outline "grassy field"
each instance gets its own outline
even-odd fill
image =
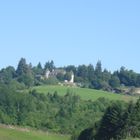
[[[127,139],[125,139],[125,140],[140,140],[140,138],[127,138]],[[123,140],[124,140],[124,139]]]
[[[38,131],[30,131],[32,130],[24,131],[23,129],[17,128],[11,128],[11,127],[9,128],[4,126],[0,126],[0,140],[70,140],[70,136],[65,135],[64,137],[64,135],[52,134],[47,133]],[[139,140],[138,138],[134,139],[133,138],[129,138],[125,140]]]
[[[78,95],[82,98],[80,99],[89,100],[96,100],[101,97],[103,97],[107,98],[111,100],[123,100],[127,101],[134,100],[137,98],[135,97],[125,95],[117,94],[112,93],[99,90],[90,89],[86,88],[73,87],[59,86],[39,86],[32,88],[35,89],[39,92],[42,93],[55,93],[53,92],[57,91],[59,95],[64,96],[67,92],[68,91],[72,92],[73,94]]]
[[[68,140],[70,139],[69,136],[65,136],[56,134],[48,134],[43,132],[37,131],[24,131],[20,129],[18,130],[19,129],[8,128],[1,126],[0,127],[0,140]]]

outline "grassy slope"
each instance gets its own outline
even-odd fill
[[[122,139],[125,140],[140,140],[139,138],[128,138],[126,139]]]
[[[32,131],[26,132],[15,129],[8,128],[1,126],[0,127],[0,140],[70,140],[70,137],[68,136],[64,136],[53,134],[47,134],[43,132],[36,131]],[[140,140],[138,139],[128,138],[127,140]]]
[[[103,97],[107,98],[111,100],[123,100],[128,101],[132,99],[133,100],[135,100],[135,97],[124,95],[111,93],[99,90],[90,89],[84,88],[73,87],[57,86],[38,86],[33,88],[36,89],[38,92],[43,93],[49,93],[47,92],[54,93],[55,91],[59,92],[57,93],[62,96],[65,95],[68,90],[75,94],[75,95],[79,95],[82,99],[87,100],[95,100],[99,98],[99,97]]]
[[[34,131],[24,132],[26,131],[21,131],[16,129],[12,129],[3,127],[0,127],[0,140],[69,140],[69,136],[64,136],[53,134],[47,134],[43,132]]]

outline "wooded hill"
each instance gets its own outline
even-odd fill
[[[26,59],[22,58],[21,58],[16,69],[14,67],[10,66],[7,67],[0,70],[0,82],[6,84],[12,84],[17,88],[22,89],[22,88],[34,86],[46,84],[51,84],[51,85],[60,83],[64,83],[64,81],[70,81],[72,72],[74,75],[74,81],[73,81],[76,85],[77,86],[91,88],[98,89],[102,89],[108,91],[117,92],[125,92],[130,93],[134,92],[134,87],[140,87],[140,74],[133,71],[134,70],[129,70],[124,67],[121,67],[120,70],[117,70],[112,73],[106,69],[103,69],[100,61],[99,60],[95,66],[91,65],[93,64],[85,65],[81,65],[77,66],[71,65],[64,67],[55,67],[54,62],[52,61],[47,61],[43,67],[40,62],[39,62],[37,66],[32,66],[32,64],[31,63],[27,64]],[[131,87],[130,90],[126,90],[126,92],[123,87]],[[48,70],[49,72],[47,76],[47,74]]]
[[[56,90],[52,93],[48,92],[46,94],[36,91],[37,87],[43,87],[38,85],[60,84],[64,84],[66,79],[69,86],[77,86],[90,88],[101,89],[109,91],[119,90],[123,87],[131,86],[136,87],[140,87],[140,74],[136,73],[131,70],[128,70],[123,67],[118,71],[112,73],[107,70],[102,70],[101,64],[100,60],[96,65],[95,68],[91,64],[87,66],[85,65],[81,65],[77,67],[73,66],[69,66],[61,68],[55,68],[53,61],[46,63],[44,67],[42,67],[40,62],[37,66],[32,66],[31,64],[27,64],[25,59],[21,58],[18,65],[17,69],[11,66],[9,66],[0,70],[0,123],[9,125],[14,125],[25,126],[52,132],[64,134],[72,134],[71,140],[120,140],[129,137],[135,137],[140,138],[140,99],[137,101],[128,103],[121,100],[110,100],[106,98],[99,98],[95,100],[89,100],[82,98],[76,94],[68,90],[61,97]],[[74,81],[70,80],[72,73],[74,76]],[[82,94],[82,90],[80,87],[80,91]],[[84,95],[86,95],[86,89]],[[99,92],[95,93],[99,95]],[[103,92],[107,94],[109,93]]]

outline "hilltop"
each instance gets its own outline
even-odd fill
[[[48,85],[64,85],[78,87],[94,89],[107,91],[115,93],[124,93],[134,95],[137,91],[135,89],[140,87],[140,74],[133,71],[134,70],[129,70],[124,67],[122,67],[118,70],[111,72],[107,69],[103,69],[102,66],[101,61],[98,61],[96,65],[94,66],[91,64],[87,65],[83,64],[78,66],[70,65],[63,67],[56,67],[53,61],[49,61],[45,63],[44,68],[40,62],[36,66],[32,66],[31,62],[30,64],[27,63],[25,58],[21,58],[16,69],[14,67],[10,66],[7,67],[0,70],[0,83],[5,84],[14,85],[18,90],[35,86]]]

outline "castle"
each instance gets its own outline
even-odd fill
[[[63,75],[67,74],[65,73],[67,72],[61,69],[55,69],[54,71],[54,69],[51,71],[47,69],[45,73],[45,78],[48,79],[48,78],[56,76],[60,73]],[[71,72],[71,79],[68,81],[66,80],[63,82],[68,83],[74,83],[74,74],[71,70],[70,74]]]

